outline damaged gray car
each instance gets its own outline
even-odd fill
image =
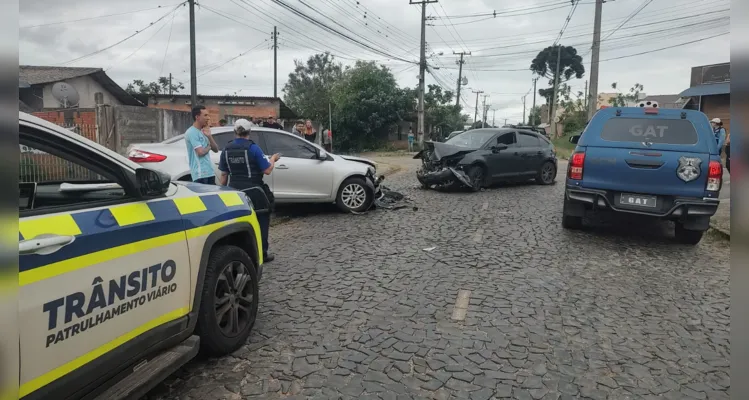
[[[544,136],[532,131],[509,128],[486,128],[466,131],[442,143],[429,141],[424,143],[424,149],[413,157],[422,160],[422,165],[417,172],[417,178],[424,188],[447,189],[465,188],[475,191],[492,184],[502,182],[534,180],[540,184],[551,185],[556,178],[558,162],[553,144]]]

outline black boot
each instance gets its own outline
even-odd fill
[[[263,259],[264,263],[271,262],[275,259],[275,258],[274,254],[270,253],[266,253],[265,255],[264,253]]]

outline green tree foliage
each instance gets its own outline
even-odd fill
[[[536,126],[540,124],[541,122],[541,108],[538,104],[537,106],[531,108],[529,112],[528,119],[528,124],[532,126]]]
[[[615,107],[625,107],[631,104],[640,100],[640,93],[644,90],[644,86],[638,83],[636,83],[630,88],[628,93],[621,93],[617,88],[618,84],[615,82],[611,84],[611,88],[618,91],[617,96],[609,99],[609,104]]]
[[[582,58],[574,47],[570,46],[555,45],[547,47],[538,53],[531,63],[530,70],[540,77],[546,77],[549,81],[549,88],[538,89],[538,93],[546,99],[547,104],[551,104],[553,95],[553,88],[557,64],[558,49],[561,49],[559,68],[559,84],[569,81],[574,77],[578,79],[583,77],[585,72]]]
[[[387,140],[388,133],[394,128],[396,122],[402,119],[414,109],[415,99],[412,90],[399,88],[392,72],[387,68],[372,62],[357,61],[354,67],[347,67],[343,73],[342,79],[335,85],[332,92],[334,140],[337,149],[356,150],[377,148]]]
[[[425,112],[425,125],[438,135],[444,137],[453,131],[462,129],[467,119],[468,115],[461,115],[461,107],[455,105],[453,101],[454,97],[453,92],[448,90],[444,91],[440,85],[429,84],[428,91],[424,96]],[[412,93],[416,94],[415,89]]]
[[[159,77],[156,82],[145,83],[143,80],[135,80],[126,86],[125,90],[131,94],[166,94],[170,93],[170,81],[169,77]],[[176,83],[172,82],[171,85],[171,92],[176,95],[179,91],[184,89],[185,87],[181,81]]]
[[[586,126],[587,112],[587,108],[585,104],[585,97],[582,91],[573,92],[567,83],[561,85],[558,95],[559,97],[559,105],[562,111],[560,122],[564,125],[564,133],[578,133]]]
[[[303,117],[318,121],[327,121],[332,93],[335,85],[340,82],[343,77],[343,66],[335,60],[334,56],[327,52],[310,56],[306,62],[295,60],[295,70],[289,74],[288,80],[283,89],[284,95],[284,102],[293,110]]]

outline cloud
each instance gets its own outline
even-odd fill
[[[386,55],[375,53],[310,23],[269,0],[230,0],[222,2],[209,2],[196,10],[197,59],[199,92],[205,94],[236,94],[266,96],[273,95],[273,52],[270,47],[271,32],[276,25],[279,32],[278,67],[278,91],[279,95],[296,59],[303,60],[318,52],[329,50],[342,62],[352,65],[355,59],[378,60],[390,68],[402,86],[416,87],[418,68],[397,59],[419,60],[420,7],[401,0],[322,0],[286,1],[304,13],[353,38],[383,51]],[[138,30],[144,31],[114,48],[83,59],[71,66],[113,67],[107,72],[123,87],[134,79],[153,80],[170,73],[189,89],[190,66],[188,9],[182,6],[175,14],[151,26],[152,22],[166,14],[176,1],[155,3],[149,0],[103,3],[97,0],[79,0],[74,3],[51,0],[32,0],[20,2],[20,26],[80,21],[20,29],[19,54],[21,64],[53,65],[94,52],[119,41]],[[427,75],[427,84],[438,83],[454,92],[458,78],[457,51],[471,51],[462,73],[470,82],[461,92],[465,112],[473,116],[475,97],[471,90],[482,90],[489,94],[498,121],[520,119],[523,113],[522,96],[527,93],[526,109],[532,104],[532,75],[528,68],[536,53],[554,42],[570,9],[560,0],[561,9],[548,10],[552,1],[540,0],[511,4],[498,0],[468,0],[453,2],[443,1],[427,6],[429,63],[435,76]],[[661,0],[648,6],[602,43],[601,60],[645,52],[727,31],[729,0]],[[688,86],[691,66],[729,61],[729,38],[724,37],[633,57],[600,62],[599,91],[608,91],[613,81],[625,90],[636,83],[644,84],[646,94],[677,94]],[[592,41],[593,2],[583,0],[571,18],[561,43],[575,46],[584,57],[586,77],[569,82],[574,90],[584,90],[590,67],[589,47]],[[603,31],[605,37],[643,3],[633,0],[606,2],[603,12]],[[462,16],[498,12],[497,18]],[[539,79],[538,89],[546,87],[548,82]],[[256,46],[244,56],[228,61]],[[537,105],[545,102],[538,96]]]

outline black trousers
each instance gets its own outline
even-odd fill
[[[230,182],[230,187],[239,190],[245,191],[252,202],[257,218],[261,233],[262,246],[264,255],[267,255],[269,251],[269,242],[268,242],[271,214],[274,209],[275,201],[274,196],[267,184],[258,185],[247,182]],[[246,190],[255,187],[261,187],[262,193],[257,190]]]
[[[728,144],[725,146],[726,158],[726,167],[729,173],[730,173],[730,144]]]

